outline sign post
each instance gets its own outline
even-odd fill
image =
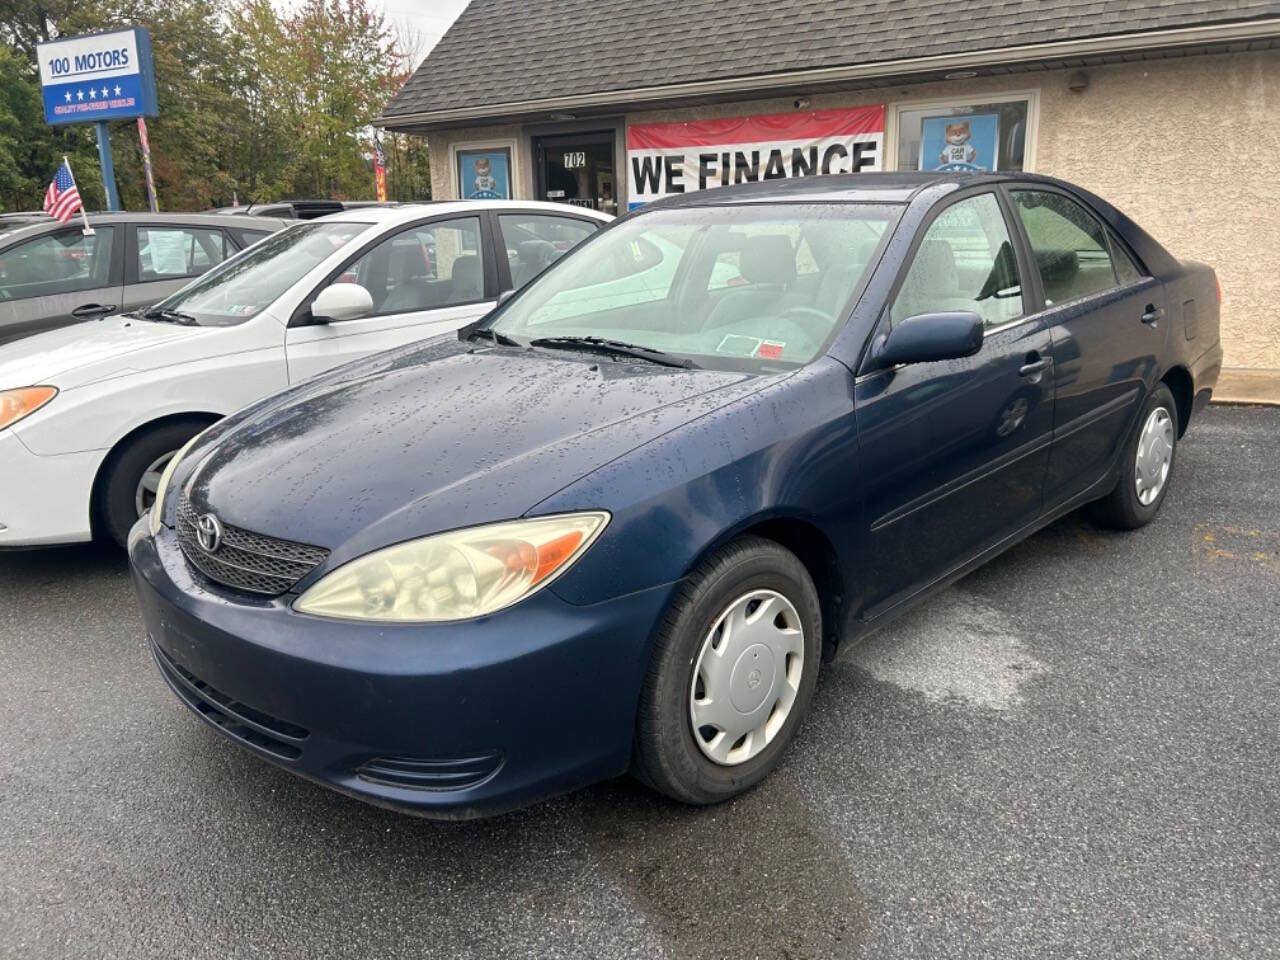
[[[144,27],[61,39],[37,45],[37,52],[46,122],[52,124],[94,122],[108,209],[119,210],[107,124],[107,120],[157,115],[157,105],[149,33]]]
[[[144,170],[148,194],[149,208],[152,213],[158,213],[158,202],[155,187],[148,133],[144,117],[138,117],[137,122],[144,166]]]
[[[107,124],[103,121],[96,121],[95,128],[100,165],[105,191],[108,210],[115,211],[120,209]]]

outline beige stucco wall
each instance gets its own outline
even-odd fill
[[[1280,369],[1280,189],[1280,50],[1253,53],[1187,57],[1088,68],[1089,86],[1080,94],[1068,90],[1069,69],[959,81],[811,95],[809,110],[887,102],[891,107],[941,97],[963,97],[987,103],[1013,91],[1036,90],[1039,110],[1032,170],[1075,181],[1105,197],[1138,221],[1180,258],[1202,260],[1216,267],[1224,290],[1223,341],[1226,366]],[[438,197],[456,196],[451,147],[462,141],[514,138],[521,154],[516,194],[525,198],[534,195],[528,139],[519,127],[492,127],[432,135],[433,187]],[[658,122],[793,110],[794,96],[627,115],[627,123]]]

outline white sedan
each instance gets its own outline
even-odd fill
[[[241,252],[154,307],[140,313],[94,320],[37,335],[0,347],[0,548],[82,541],[101,533],[123,543],[133,522],[151,506],[157,481],[173,452],[209,424],[251,402],[344,362],[463,326],[490,311],[501,293],[519,286],[612,218],[594,211],[548,203],[509,201],[461,201],[354,210],[291,226]]]

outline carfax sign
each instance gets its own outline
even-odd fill
[[[51,124],[90,122],[157,114],[156,99],[149,34],[143,27],[63,39],[37,45],[38,57],[46,121]]]
[[[703,121],[631,125],[627,132],[630,209],[669,195],[745,182],[839,173],[874,172],[882,170],[885,117],[884,104],[850,109],[738,117]]]

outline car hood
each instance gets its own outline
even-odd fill
[[[471,348],[456,341],[433,341],[357,372],[340,370],[264,408],[220,435],[194,471],[189,487],[194,509],[212,511],[226,523],[284,539],[314,544],[334,550],[334,561],[412,537],[521,515],[546,497],[611,460],[665,432],[757,388],[770,378],[735,372],[682,369],[587,355],[497,347]]]
[[[16,340],[0,348],[0,389],[39,384],[51,384],[64,389],[115,374],[131,366],[130,359],[140,352],[177,340],[188,340],[213,333],[216,328],[191,327],[148,321],[125,315],[77,323]]]

